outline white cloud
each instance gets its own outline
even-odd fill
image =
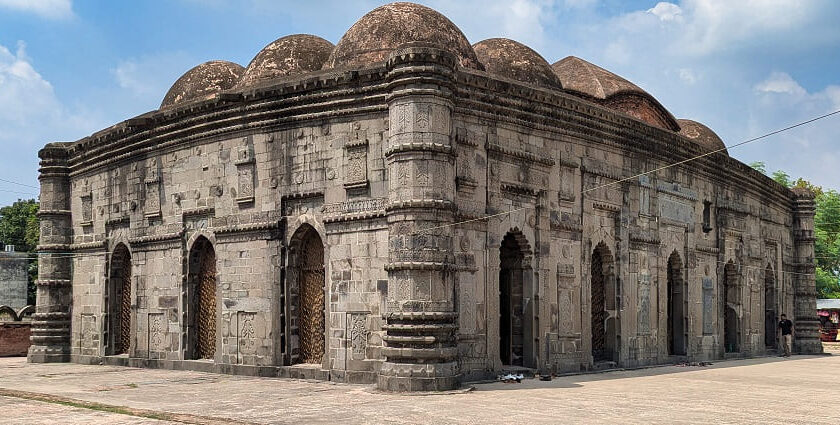
[[[198,64],[191,56],[176,51],[175,53],[165,53],[125,59],[119,62],[111,71],[115,81],[119,87],[126,90],[127,94],[146,109],[153,109],[157,107],[169,88],[177,79],[181,75],[189,69]]]
[[[659,2],[652,8],[646,11],[658,17],[662,21],[678,21],[682,20],[682,9],[677,5],[672,3],[664,2]]]
[[[783,72],[773,72],[768,78],[759,83],[754,86],[754,90],[765,93],[783,93],[798,96],[806,95],[806,90],[788,74]]]
[[[680,68],[678,71],[680,79],[690,85],[697,83],[698,78],[695,74],[693,70],[688,68]]]
[[[79,137],[92,130],[103,126],[103,122],[85,110],[73,111],[63,105],[56,96],[53,86],[35,68],[26,54],[25,43],[19,41],[14,52],[0,44],[0,151],[4,152],[3,166],[0,170],[0,178],[11,180],[31,185],[37,185],[37,150],[46,143],[57,140],[65,140],[69,137]],[[0,183],[0,205],[10,202],[24,194],[8,192],[10,190],[21,191],[20,187]]]
[[[73,16],[72,5],[71,0],[0,0],[0,7],[25,12],[32,13],[45,18],[52,19],[65,19]]]

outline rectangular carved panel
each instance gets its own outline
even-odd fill
[[[714,325],[715,309],[713,281],[711,277],[703,277],[702,282],[703,304],[703,333],[707,335],[714,334],[715,332]]]

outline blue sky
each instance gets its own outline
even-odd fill
[[[472,43],[491,37],[509,37],[531,46],[552,63],[568,55],[578,56],[626,77],[651,93],[678,118],[691,118],[709,125],[729,145],[840,108],[840,0],[686,0],[670,2],[603,0],[462,0],[421,2],[445,14],[462,29]],[[157,107],[169,86],[185,71],[204,60],[223,59],[246,65],[261,48],[278,37],[295,33],[314,33],[335,43],[362,14],[386,2],[364,1],[175,0],[134,2],[53,0],[0,0],[0,178],[37,186],[37,149],[52,140],[73,140]],[[840,115],[819,123],[732,150],[730,154],[745,162],[764,161],[770,171],[781,169],[825,186],[840,187]],[[37,189],[0,182],[0,206],[37,193]]]

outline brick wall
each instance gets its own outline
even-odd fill
[[[30,344],[31,324],[26,322],[0,322],[0,357],[21,356],[26,356]]]

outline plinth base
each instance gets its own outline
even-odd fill
[[[384,362],[381,368],[377,380],[377,388],[382,391],[399,392],[449,391],[460,387],[460,376],[458,372],[458,366],[456,362],[418,364],[414,363],[400,363]]]

